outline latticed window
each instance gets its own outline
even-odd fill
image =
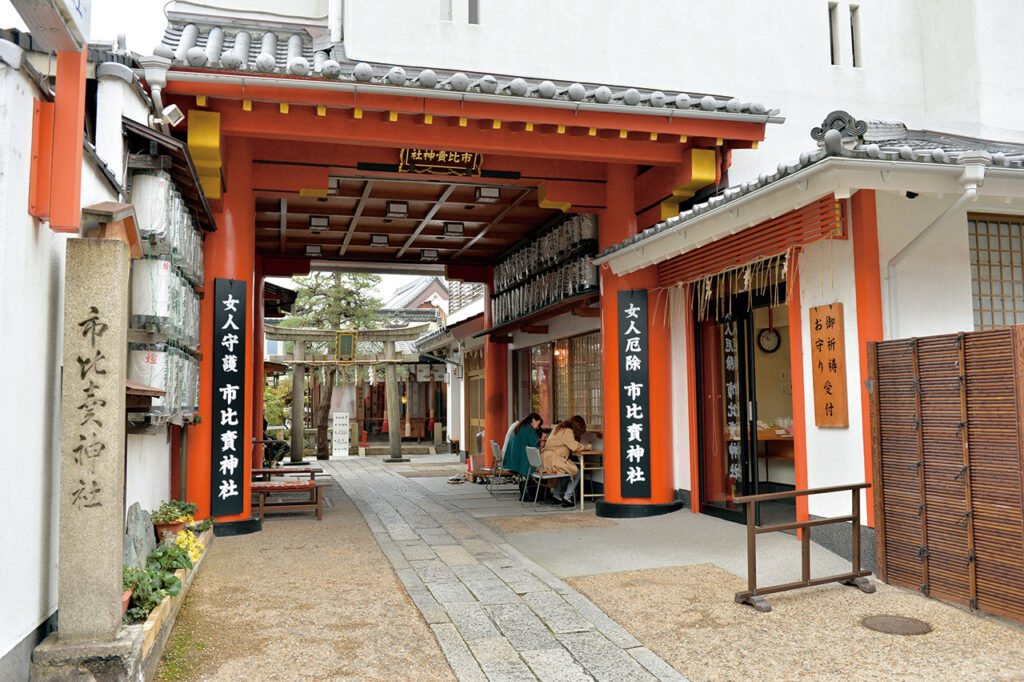
[[[484,285],[479,283],[468,283],[455,280],[447,282],[449,294],[448,313],[452,314],[461,309],[467,306],[474,301],[482,297],[484,293]]]
[[[554,413],[553,418],[555,422],[561,422],[573,415],[573,406],[570,400],[570,379],[569,342],[566,338],[554,342],[554,364],[555,368],[554,385],[555,398],[554,403]]]
[[[968,221],[972,279],[972,295],[975,330],[983,330],[1024,323],[1024,248],[1022,244],[1022,219],[1018,217],[970,215]]]
[[[544,419],[545,425],[550,426],[578,414],[584,418],[590,431],[602,431],[602,385],[600,335],[596,332],[588,334],[538,345],[515,353],[515,391],[514,404],[518,407],[517,417],[521,418],[528,411],[538,412]]]

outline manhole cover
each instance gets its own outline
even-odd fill
[[[913,618],[891,615],[879,615],[864,618],[860,623],[871,630],[889,634],[906,635],[916,635],[925,634],[931,631],[931,626],[926,622]]]

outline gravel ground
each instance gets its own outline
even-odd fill
[[[569,583],[690,680],[807,679],[820,680],[1024,680],[1024,626],[993,617],[972,614],[966,610],[879,582],[876,594],[864,594],[855,588],[831,585],[767,596],[773,612],[759,613],[749,606],[734,603],[733,594],[745,588],[746,582],[711,564],[601,574],[567,579]],[[914,636],[897,636],[871,631],[859,624],[864,617],[883,614],[901,615],[921,619],[933,625],[932,633]]]
[[[525,516],[505,517],[495,517],[480,519],[487,525],[500,534],[507,534],[572,529],[588,528],[619,525],[614,520],[596,517],[593,513],[544,513]]]
[[[268,517],[260,534],[217,538],[197,575],[181,611],[156,678],[164,680],[455,680],[439,645],[375,541],[358,510],[336,484],[324,489],[333,506],[325,507],[322,523],[311,514],[279,514]]]

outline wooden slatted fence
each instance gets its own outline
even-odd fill
[[[1022,460],[1024,405],[1024,326],[996,330],[869,343],[873,464],[875,485],[877,572],[882,580],[977,609],[1024,621],[1024,466]]]

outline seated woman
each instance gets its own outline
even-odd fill
[[[559,479],[554,489],[552,502],[568,508],[574,506],[574,492],[578,483],[579,470],[577,465],[569,459],[570,454],[589,449],[589,445],[578,442],[586,431],[586,424],[582,416],[576,415],[558,424],[552,431],[541,453],[545,473],[565,473],[571,476]]]
[[[539,442],[542,419],[538,413],[531,413],[515,425],[511,432],[511,436],[503,452],[503,458],[502,469],[513,472],[523,477],[527,476],[529,472],[529,464],[525,449],[527,447],[537,447]]]

